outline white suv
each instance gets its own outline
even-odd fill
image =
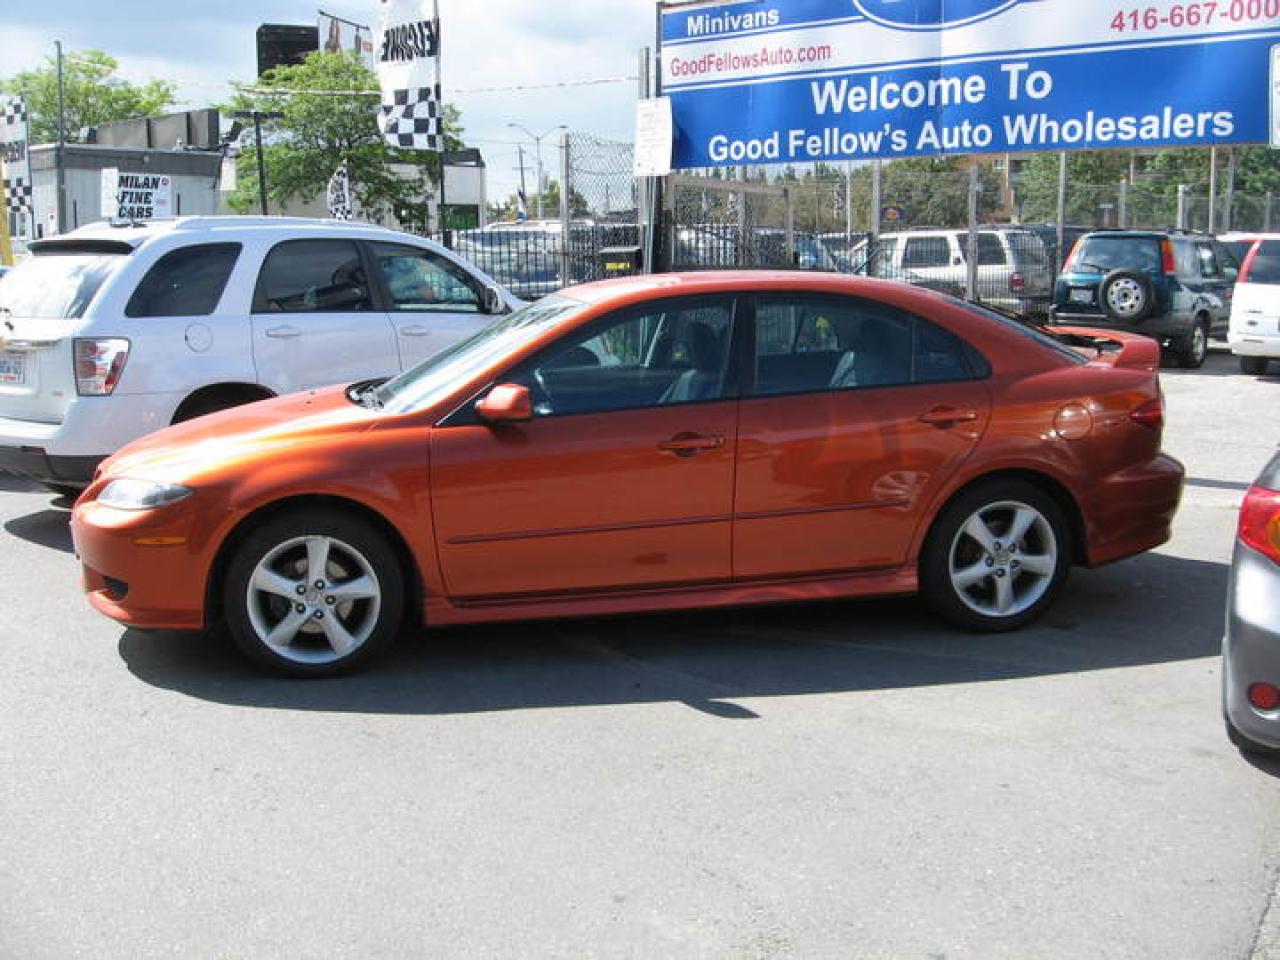
[[[368,225],[279,218],[208,217],[159,221],[144,225],[98,224],[31,245],[31,256],[0,281],[0,467],[61,490],[85,486],[100,461],[131,440],[171,424],[233,406],[314,387],[390,376],[436,354],[521,303],[477,269],[431,241]]]
[[[1280,234],[1254,235],[1241,267],[1232,302],[1228,339],[1232,353],[1238,356],[1242,372],[1251,375],[1265,375],[1270,361],[1280,361]]]
[[[1052,294],[1053,272],[1042,240],[1030,230],[987,227],[977,231],[977,298],[983,302],[1015,313],[1030,315],[1047,313]],[[903,279],[941,289],[952,288],[963,290],[967,283],[967,230],[918,229],[907,232],[882,234],[872,270],[873,275],[894,279]]]

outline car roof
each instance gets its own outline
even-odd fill
[[[649,299],[655,296],[691,296],[751,292],[790,291],[822,292],[873,296],[888,289],[899,291],[905,289],[929,295],[933,292],[888,280],[827,272],[803,271],[709,271],[641,276],[592,282],[567,289],[564,294],[585,304],[616,299]]]
[[[244,216],[193,216],[143,221],[102,221],[86,225],[60,236],[65,239],[90,240],[105,240],[125,243],[137,247],[161,237],[206,234],[236,234],[240,235],[286,231],[293,234],[313,232],[327,236],[348,234],[354,237],[375,235],[405,239],[423,240],[405,233],[369,223],[311,218]]]

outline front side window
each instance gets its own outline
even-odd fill
[[[726,394],[734,314],[731,301],[703,302],[678,301],[631,309],[595,325],[544,352],[511,380],[528,386],[533,396],[536,416],[553,416],[594,413],[718,400]]]
[[[927,268],[949,266],[951,259],[949,240],[945,237],[914,237],[906,240],[902,262],[903,268]]]
[[[208,316],[215,310],[221,298],[241,250],[241,245],[236,243],[192,245],[167,253],[152,266],[131,297],[124,313],[131,318]]]
[[[290,240],[276,245],[268,255],[261,271],[254,299],[254,313],[335,313],[372,311],[373,305],[368,280],[356,243],[344,240]]]
[[[478,283],[461,267],[449,260],[430,251],[403,245],[374,243],[372,249],[390,299],[390,309],[400,312],[453,312],[482,313],[482,302]]]
[[[762,297],[756,312],[757,356],[754,394],[765,396],[956,381],[975,377],[970,350],[959,338],[914,315],[870,301],[799,296]]]

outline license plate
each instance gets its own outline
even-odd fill
[[[1094,298],[1094,292],[1090,289],[1083,289],[1077,288],[1070,291],[1069,296],[1070,302],[1077,303],[1088,304],[1093,302]]]
[[[26,383],[26,355],[19,352],[5,351],[0,353],[0,384],[19,385]]]

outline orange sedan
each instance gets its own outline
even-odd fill
[[[106,462],[73,511],[73,533],[90,601],[101,613],[138,628],[194,629],[224,625],[241,650],[264,667],[295,675],[327,675],[354,668],[386,646],[406,615],[433,625],[920,592],[939,615],[968,630],[1009,630],[1027,623],[1049,607],[1073,564],[1103,565],[1164,543],[1180,498],[1184,469],[1160,451],[1163,416],[1156,342],[1125,334],[1055,329],[1054,338],[991,312],[918,287],[835,275],[707,274],[639,278],[578,287],[523,308],[415,369],[384,383],[337,387],[258,403],[173,427],[131,445]]]

